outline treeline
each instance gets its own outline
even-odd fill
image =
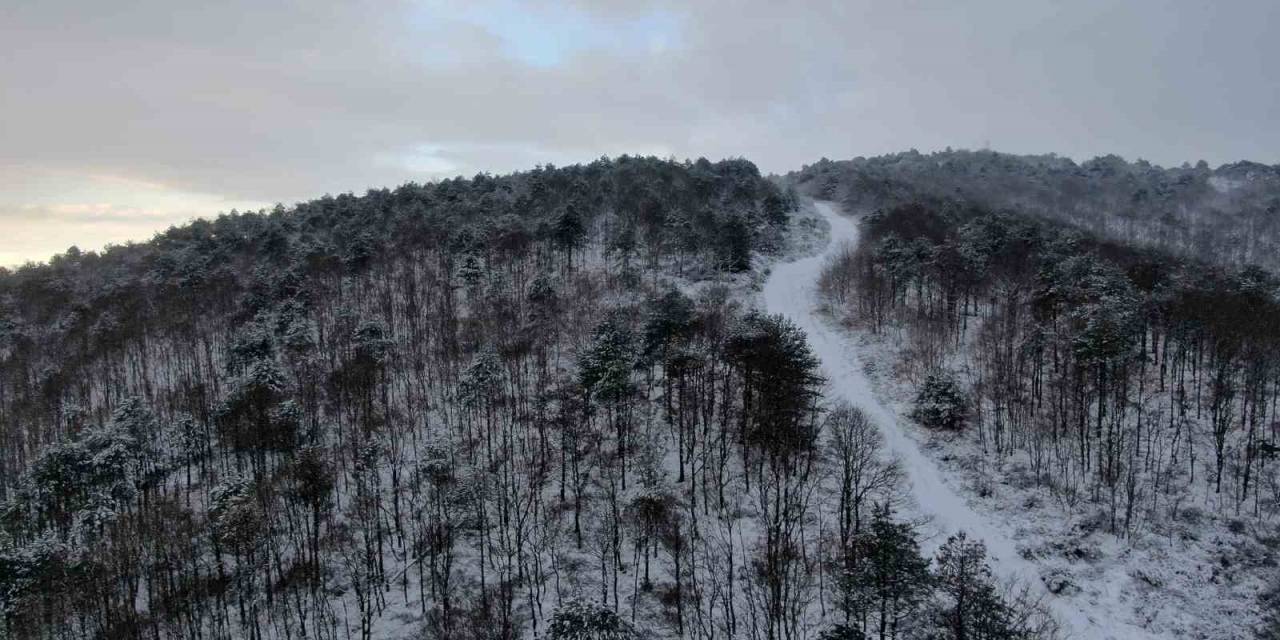
[[[1227,268],[1098,239],[1064,225],[949,202],[921,201],[882,210],[863,219],[861,241],[831,264],[820,283],[827,300],[873,331],[905,335],[905,372],[922,386],[915,417],[938,428],[970,428],[987,451],[996,456],[1025,455],[1036,483],[1070,506],[1084,499],[1103,506],[1106,527],[1120,536],[1177,511],[1186,499],[1226,515],[1274,520],[1280,509],[1277,402],[1280,397],[1280,291],[1276,277],[1258,268]]]
[[[1205,162],[1166,169],[1141,160],[1129,163],[1113,154],[1079,163],[1055,155],[1023,156],[984,151],[949,151],[923,154],[913,151],[871,158],[817,162],[788,177],[800,188],[815,196],[840,202],[851,213],[889,208],[925,199],[951,199],[992,211],[1008,210],[1072,224],[1104,238],[1160,248],[1213,263],[1239,267],[1254,264],[1280,271],[1280,167],[1241,161],[1211,169]]]

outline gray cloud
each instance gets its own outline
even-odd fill
[[[480,2],[232,2],[185,6],[152,0],[130,3],[72,2],[15,3],[0,10],[0,141],[0,218],[16,219],[26,207],[107,202],[119,211],[151,212],[137,217],[138,238],[149,236],[157,216],[172,220],[242,202],[266,203],[482,170],[499,171],[633,152],[683,157],[745,155],[767,170],[784,171],[819,158],[985,144],[1015,152],[1055,152],[1076,157],[1113,152],[1167,164],[1203,158],[1215,163],[1244,158],[1276,163],[1280,142],[1273,114],[1280,113],[1280,42],[1267,31],[1280,21],[1280,5],[1267,0],[1204,6],[1185,2],[817,2],[801,6],[772,2]],[[546,32],[564,36],[552,65],[521,59],[519,52],[551,42]],[[103,175],[149,184],[146,189],[100,188]],[[76,221],[48,220],[63,238]],[[4,256],[29,251],[0,240]],[[658,30],[646,48],[640,23]],[[184,206],[173,194],[196,194]]]

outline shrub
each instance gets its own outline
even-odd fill
[[[924,426],[935,429],[958,430],[964,426],[968,416],[968,400],[953,376],[945,372],[937,372],[928,375],[919,389],[910,417]]]
[[[819,634],[818,640],[863,640],[867,637],[858,628],[841,624],[837,624],[827,628]]]
[[[620,617],[612,609],[583,600],[568,600],[560,605],[553,614],[548,629],[548,637],[554,640],[626,640],[639,637],[637,633],[628,622]]]

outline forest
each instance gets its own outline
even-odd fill
[[[916,151],[843,161],[821,160],[787,176],[798,188],[814,196],[839,202],[851,213],[868,212],[929,199],[953,201],[995,212],[1008,212],[1066,223],[1099,237],[1138,246],[1160,248],[1181,256],[1237,267],[1259,265],[1274,272],[1280,268],[1280,167],[1242,161],[1211,168],[1203,161],[1165,169],[1142,160],[1130,162],[1111,154],[1080,162],[1055,155],[1016,155],[984,150],[948,150],[924,155]]]
[[[986,469],[1008,464],[1013,482],[1029,489],[1023,509],[1051,509],[1053,514],[1083,514],[1084,524],[1136,545],[1154,536],[1225,536],[1250,553],[1221,556],[1213,573],[1272,584],[1249,614],[1265,609],[1259,637],[1277,637],[1275,562],[1280,489],[1280,278],[1263,266],[1236,264],[1239,254],[1222,254],[1213,262],[1186,256],[1177,242],[1126,242],[1123,233],[1098,234],[1066,221],[1013,208],[993,208],[972,196],[938,197],[914,191],[914,199],[889,197],[861,218],[861,237],[828,264],[819,284],[822,297],[840,320],[890,346],[894,383],[912,392],[910,417],[942,442],[967,443]],[[859,188],[843,182],[860,169],[843,174],[830,166],[800,182],[808,188],[855,198]],[[977,481],[980,494],[1001,491],[989,472]],[[1154,233],[1155,223],[1140,222],[1141,233]],[[1227,225],[1213,242],[1229,243]],[[1210,597],[1202,582],[1193,598]],[[1265,233],[1252,241],[1270,242]]]
[[[928,426],[956,430],[969,421],[977,438],[997,456],[1013,450],[1027,450],[1036,476],[1052,482],[1052,490],[1106,497],[1109,529],[1122,532],[1132,528],[1143,497],[1156,509],[1171,483],[1204,483],[1220,511],[1270,519],[1280,514],[1280,491],[1275,462],[1280,425],[1275,414],[1280,383],[1280,280],[1261,268],[1227,269],[1094,239],[1071,229],[1023,218],[918,202],[866,217],[862,247],[842,255],[824,281],[825,293],[875,331],[910,331],[911,364],[924,374],[920,389],[927,400]],[[948,378],[949,351],[970,350],[964,384]]]
[[[824,398],[823,378],[802,331],[749,305],[753,277],[784,253],[803,207],[795,192],[743,160],[681,162],[626,156],[581,165],[402,186],[203,220],[98,253],[76,249],[0,276],[0,638],[429,638],[433,639],[754,638],[769,640],[892,638],[1055,638],[1056,624],[1030,589],[995,578],[981,542],[956,531],[928,558],[905,507],[901,473],[862,411]],[[1178,469],[1182,459],[1155,456],[1150,442],[1176,428],[1154,418],[1135,446],[1119,434],[1118,391],[1136,368],[1157,368],[1192,394],[1220,368],[1234,399],[1188,406],[1221,419],[1220,482],[1234,509],[1270,514],[1267,405],[1274,402],[1274,368],[1263,368],[1264,326],[1172,334],[1173,320],[1161,320],[1159,362],[1130,357],[1132,332],[1099,335],[1099,355],[1078,356],[1068,346],[1041,367],[1037,393],[1074,411],[1059,444],[1044,442],[1044,463],[1083,479],[1121,475],[1117,461],[1153,456],[1156,469]],[[951,328],[979,299],[980,281],[944,294],[921,271],[875,295],[880,315],[908,304]],[[1023,446],[1026,414],[1008,409],[983,429],[1003,447]],[[1066,289],[1039,302],[1040,314],[1067,328],[1104,320],[1074,317]],[[1056,385],[1054,376],[1078,357],[1092,363],[1078,386]],[[1238,305],[1275,304],[1246,279],[1238,281]],[[1085,453],[1073,456],[1077,419],[1086,419]]]

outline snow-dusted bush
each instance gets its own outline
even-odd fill
[[[935,429],[957,430],[963,427],[968,417],[968,400],[959,384],[950,373],[939,371],[928,375],[919,388],[910,417],[924,426]]]
[[[631,625],[610,608],[591,602],[580,600],[568,600],[561,604],[555,611],[549,624],[548,637],[552,640],[629,640],[641,637]]]
[[[818,640],[863,640],[867,637],[858,628],[842,624],[836,624],[822,631],[818,636]]]

